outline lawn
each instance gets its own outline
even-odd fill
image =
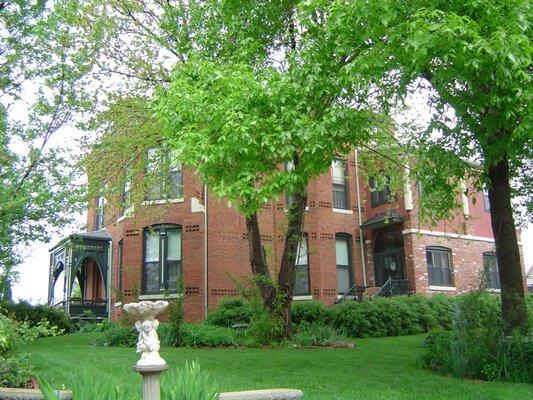
[[[209,372],[222,391],[284,387],[304,390],[304,399],[396,400],[405,399],[474,399],[478,400],[489,399],[533,399],[533,385],[463,380],[437,375],[421,368],[418,363],[421,352],[423,336],[401,337],[357,340],[355,349],[221,349],[163,348],[160,353],[171,367],[178,367],[188,360],[198,360],[203,370]],[[78,379],[83,379],[95,385],[104,380],[113,382],[131,393],[131,400],[140,398],[140,378],[131,368],[138,358],[133,348],[105,348],[91,346],[96,334],[75,334],[61,337],[39,339],[26,348],[38,373],[58,387]]]

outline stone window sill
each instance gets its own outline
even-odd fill
[[[171,299],[175,299],[183,297],[183,294],[166,294],[168,295],[162,294],[145,294],[139,296],[139,300],[160,300]]]
[[[313,296],[311,295],[302,295],[298,296],[293,296],[292,300],[294,301],[311,300],[313,299]]]
[[[163,204],[180,203],[184,202],[184,198],[183,197],[181,198],[171,199],[165,200],[167,199],[158,200],[154,200],[144,201],[143,200],[142,205],[158,205]]]
[[[430,284],[429,289],[429,290],[436,291],[455,291],[457,290],[456,287],[442,286],[431,286]]]
[[[349,214],[353,214],[353,211],[348,209],[344,209],[332,208],[332,211],[336,213]]]

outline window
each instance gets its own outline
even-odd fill
[[[346,164],[344,160],[337,158],[332,162],[332,175],[333,197],[333,208],[342,209],[349,209],[348,188],[347,173]]]
[[[500,289],[500,285],[498,265],[496,254],[492,252],[483,253],[484,274],[485,284],[486,288],[491,289]]]
[[[344,234],[336,234],[336,255],[337,273],[338,293],[341,294],[347,293],[353,284],[351,256],[351,236]]]
[[[120,211],[118,217],[120,218],[125,216],[127,212],[132,210],[131,207],[132,207],[131,202],[131,182],[129,179],[124,182],[124,187],[121,198]]]
[[[490,212],[490,203],[488,194],[488,190],[487,189],[483,189],[483,197],[484,209],[486,212]]]
[[[98,197],[95,201],[95,216],[94,229],[95,231],[103,229],[105,226],[105,199],[102,197]]]
[[[122,293],[122,289],[123,277],[122,278],[123,270],[123,240],[122,240],[118,242],[117,257],[117,264],[118,268],[117,277],[117,290],[119,297]]]
[[[308,258],[308,247],[306,235],[302,233],[299,243],[297,251],[295,266],[295,275],[294,296],[301,296],[310,295],[309,265]]]
[[[145,200],[149,201],[153,201],[165,199],[178,199],[183,197],[183,178],[181,164],[176,161],[176,155],[172,152],[159,149],[149,149],[147,153],[147,164],[146,171],[152,178],[150,185],[147,191]],[[157,174],[163,174],[163,178],[158,177]]]
[[[286,191],[285,193],[286,209],[290,209],[294,203],[294,198],[292,193]],[[288,161],[284,163],[284,167],[285,171],[289,172],[294,170],[294,164],[292,161]]]
[[[369,183],[371,190],[371,207],[376,207],[380,205],[388,203],[390,200],[390,189],[387,183],[381,190],[378,190],[378,183],[376,179],[372,178]]]
[[[143,275],[143,284],[142,288],[143,294],[159,294],[163,292],[173,293],[177,293],[178,289],[178,279],[181,274],[181,261],[182,257],[181,250],[181,226],[156,226],[145,229],[144,234],[144,252]]]
[[[451,259],[451,250],[441,247],[427,247],[426,250],[427,263],[428,267],[429,285],[438,286],[444,286],[453,287],[453,273]]]

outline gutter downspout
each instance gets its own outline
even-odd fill
[[[208,310],[208,189],[207,185],[204,185],[204,197],[205,195],[204,206],[204,316],[207,316]]]
[[[367,284],[366,271],[364,251],[364,239],[363,232],[361,227],[362,223],[361,203],[359,183],[358,162],[358,151],[356,147],[355,152],[355,163],[356,185],[357,204],[358,212],[359,228],[360,242],[360,249],[362,266],[363,280],[363,284],[366,288]]]
[[[109,243],[108,248],[108,282],[106,290],[106,294],[108,298],[108,316],[107,320],[111,322],[112,318],[111,313],[112,315],[112,280],[113,276],[112,272],[113,266],[113,242],[112,240],[107,243]]]

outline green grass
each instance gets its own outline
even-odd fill
[[[163,348],[160,353],[171,367],[181,366],[185,361],[198,360],[203,370],[208,372],[217,383],[221,391],[272,388],[297,388],[305,391],[304,399],[350,400],[453,399],[515,399],[533,399],[533,385],[465,380],[442,376],[423,369],[419,366],[423,336],[401,337],[357,340],[355,349],[221,349]],[[88,380],[96,385],[103,381],[111,381],[131,394],[131,400],[139,398],[140,378],[131,368],[138,358],[133,348],[105,348],[90,346],[97,334],[76,334],[62,337],[40,339],[28,346],[27,350],[38,373],[57,387],[81,379]]]

